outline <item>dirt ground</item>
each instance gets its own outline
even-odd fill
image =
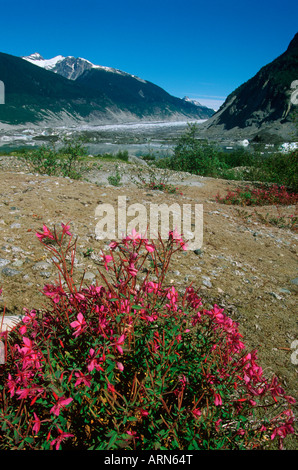
[[[57,276],[57,272],[35,234],[45,224],[51,227],[70,221],[71,231],[78,236],[76,273],[79,278],[86,269],[86,283],[99,281],[97,255],[101,248],[107,248],[107,241],[96,240],[95,228],[96,224],[95,209],[99,204],[110,203],[117,209],[118,195],[126,196],[128,205],[138,202],[148,207],[149,203],[186,204],[203,204],[204,214],[204,235],[201,253],[189,251],[176,255],[170,268],[168,282],[183,287],[192,282],[196,288],[200,286],[203,304],[207,307],[215,303],[224,308],[226,313],[238,323],[247,349],[257,349],[260,363],[268,374],[277,373],[287,393],[297,398],[298,347],[297,322],[297,267],[297,233],[261,222],[253,215],[254,208],[221,205],[215,201],[215,194],[225,195],[227,189],[235,189],[238,182],[171,173],[170,181],[180,188],[176,195],[134,186],[125,174],[137,174],[136,164],[120,164],[124,183],[116,187],[108,184],[107,176],[113,172],[114,164],[106,162],[98,169],[91,170],[83,180],[72,180],[68,178],[43,176],[30,173],[30,169],[11,157],[0,157],[0,287],[4,290],[0,302],[0,310],[6,304],[6,312],[21,315],[24,307],[37,308],[45,304],[46,300],[39,290],[45,284],[53,282]],[[264,216],[268,213],[276,214],[276,207],[257,208]],[[294,206],[281,209],[283,213],[292,214],[296,211]]]

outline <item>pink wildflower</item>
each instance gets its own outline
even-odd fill
[[[294,398],[291,396],[289,396],[285,395],[284,397],[287,401],[289,404],[295,404],[296,402],[295,398]]]
[[[124,343],[125,339],[125,335],[123,333],[114,344],[116,347],[116,348],[121,355],[123,354],[123,350],[122,346]]]
[[[46,284],[43,289],[44,293],[44,294],[52,299],[54,303],[58,303],[60,299],[61,296],[65,294],[61,286],[57,285],[58,286]]]
[[[143,238],[140,236],[142,235],[137,232],[136,231],[134,227],[132,230],[132,231],[131,235],[128,235],[127,238],[128,240],[132,240],[133,244],[134,247],[141,238]]]
[[[148,252],[152,252],[155,251],[155,247],[151,244],[148,243],[148,241],[145,241],[145,247]]]
[[[218,433],[220,429],[220,424],[222,421],[223,420],[219,418],[215,423],[215,428]]]
[[[20,335],[24,335],[27,331],[27,329],[26,325],[22,325],[19,329],[19,332],[22,334]]]
[[[127,270],[131,276],[136,276],[138,272],[139,271],[135,268],[134,263],[130,263],[127,269]]]
[[[146,290],[150,293],[155,292],[153,293],[158,293],[159,289],[160,289],[160,285],[159,284],[152,281],[150,281],[144,285],[144,290]]]
[[[86,321],[85,321],[84,317],[81,312],[77,315],[77,321],[75,321],[71,323],[70,324],[71,327],[76,329],[76,331],[72,335],[76,337],[81,334],[84,329],[86,325]]]
[[[35,418],[33,422],[34,422],[34,426],[33,426],[32,430],[35,435],[37,435],[40,429],[40,426],[41,422],[39,418],[38,417],[35,412],[33,413]]]
[[[22,319],[23,322],[27,324],[32,322],[32,321],[36,316],[36,312],[35,310],[31,310],[30,313],[26,308],[25,310],[27,313]]]
[[[89,353],[90,362],[89,363],[87,367],[89,372],[91,372],[94,368],[98,371],[104,371],[104,370],[100,364],[99,361],[101,361],[97,359],[96,356],[95,352],[93,348],[90,348]]]
[[[62,396],[63,397],[58,398],[58,400],[56,404],[51,408],[50,412],[57,416],[59,416],[60,412],[60,410],[66,406],[71,402],[74,400],[71,397],[67,399]]]
[[[58,437],[51,441],[50,445],[52,445],[53,446],[56,442],[56,450],[59,450],[61,443],[66,439],[70,437],[73,437],[74,435],[70,433],[66,433],[61,430],[58,428],[59,435]]]
[[[280,385],[278,382],[278,381],[277,377],[273,377],[271,384],[269,389],[271,393],[273,398],[276,396],[282,395],[284,394],[284,390]]]
[[[63,234],[68,234],[66,235],[72,236],[72,235],[69,230],[70,228],[70,226],[69,225],[65,225],[62,223],[61,223]]]
[[[119,371],[120,369],[121,373],[124,369],[124,367],[122,363],[121,362],[117,362],[116,365]]]
[[[76,371],[75,375],[77,378],[76,382],[75,383],[75,387],[81,384],[82,382],[86,387],[90,388],[91,384],[91,377],[89,374],[88,376],[84,375],[81,371],[77,372]]]
[[[131,436],[135,439],[139,439],[138,435],[137,437],[137,432],[135,431],[127,431],[127,434]]]
[[[180,245],[185,252],[187,249],[187,245],[184,241],[181,235],[179,235],[177,230],[175,227],[175,230],[169,232],[169,240],[175,240],[176,245]]]
[[[41,242],[44,239],[42,238],[47,238],[54,239],[54,236],[50,231],[46,225],[43,225],[43,232],[38,232],[36,233],[37,239],[38,237]]]
[[[16,391],[16,394],[20,396],[17,398],[22,399],[27,398],[30,392],[30,388],[25,388],[27,389],[20,389]]]
[[[13,397],[15,393],[15,389],[17,385],[15,380],[12,377],[10,373],[8,375],[8,379],[7,383],[9,392],[11,397]]]
[[[108,391],[110,391],[113,395],[116,391],[115,388],[112,384],[108,383]]]
[[[75,294],[76,301],[77,299],[79,302],[86,299],[85,298],[85,297],[82,293],[78,292],[76,293]]]
[[[106,268],[107,272],[109,268],[108,268],[107,264],[111,262],[112,260],[113,262],[113,257],[110,255],[103,255],[105,254],[101,255],[103,258],[105,270]]]
[[[289,434],[294,434],[295,431],[293,426],[293,422],[294,422],[293,418],[291,418],[281,426],[275,428],[271,436],[272,441],[275,437],[279,437],[279,449],[282,450],[283,448],[283,439]]]
[[[202,413],[201,412],[199,408],[196,408],[192,410],[192,413],[196,419],[201,416]]]
[[[118,247],[119,243],[115,241],[112,241],[109,246],[111,250],[114,250]]]
[[[215,406],[222,406],[222,399],[219,393],[216,393],[214,398],[214,402]]]

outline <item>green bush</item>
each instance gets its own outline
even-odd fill
[[[42,174],[46,174],[50,176],[59,176],[70,177],[74,179],[80,178],[85,169],[79,158],[87,155],[87,151],[83,146],[81,140],[74,140],[70,141],[64,140],[62,148],[61,147],[58,151],[54,145],[50,146],[45,145],[26,153],[20,157],[26,161],[31,167],[33,171]]]
[[[128,162],[129,158],[129,155],[127,150],[122,150],[124,151],[119,150],[116,154],[116,158],[123,161]]]
[[[144,188],[152,190],[157,190],[165,192],[171,194],[182,194],[178,187],[168,183],[170,176],[169,171],[166,170],[162,171],[157,171],[155,166],[149,166],[145,168],[138,168],[134,174],[130,179],[136,186],[140,188]]]
[[[222,165],[223,163],[225,168],[230,169],[237,167],[243,167],[252,166],[256,165],[256,164],[259,159],[255,153],[248,150],[244,148],[240,148],[238,149],[234,149],[230,152],[226,152],[220,151],[218,153],[218,158]]]
[[[298,149],[288,153],[279,153],[271,155],[263,159],[262,163],[259,168],[258,173],[261,181],[266,182],[271,182],[285,185],[286,186],[296,192],[298,192]]]
[[[119,186],[121,181],[121,175],[119,170],[118,165],[115,165],[114,172],[114,174],[110,175],[107,179],[109,183],[110,184],[114,186]]]
[[[227,167],[225,163],[219,160],[218,152],[214,147],[204,140],[201,140],[196,137],[197,126],[193,124],[188,124],[187,131],[178,139],[178,143],[174,149],[174,155],[168,159],[170,168],[176,171],[182,171],[204,176],[217,176],[219,169]]]

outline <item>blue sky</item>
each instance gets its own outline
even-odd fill
[[[230,92],[257,73],[260,68],[270,62],[286,50],[289,43],[298,30],[298,2],[293,0],[209,1],[193,0],[105,0],[66,0],[38,1],[0,0],[0,51],[18,56],[39,52],[46,60],[60,54],[86,58],[96,64],[114,67],[153,82],[175,96],[182,97],[186,95],[216,109]]]

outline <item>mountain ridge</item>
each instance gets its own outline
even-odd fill
[[[156,85],[132,75],[110,68],[99,66],[95,66],[85,59],[67,58],[60,56],[47,60],[37,53],[34,54],[35,62],[43,61],[43,66],[35,64],[31,54],[31,60],[25,59],[0,52],[0,78],[5,84],[5,105],[0,106],[0,126],[18,126],[22,125],[47,126],[86,124],[95,125],[99,124],[144,121],[171,121],[195,119],[206,119],[215,112],[207,108],[201,108],[172,96]],[[65,68],[72,69],[77,76],[72,79],[62,76],[62,70],[58,73],[59,64],[64,66],[64,75],[68,75]],[[83,70],[76,70],[75,63],[78,67],[84,62]]]
[[[63,76],[68,79],[75,80],[82,74],[87,70],[96,69],[104,70],[110,72],[120,74],[126,76],[130,76],[136,79],[145,83],[147,81],[135,75],[128,73],[116,68],[94,64],[87,59],[79,57],[58,55],[50,59],[45,59],[37,52],[27,56],[22,56],[22,58],[32,63],[33,64],[46,69],[46,70],[50,70]],[[69,65],[72,68],[69,71]]]

